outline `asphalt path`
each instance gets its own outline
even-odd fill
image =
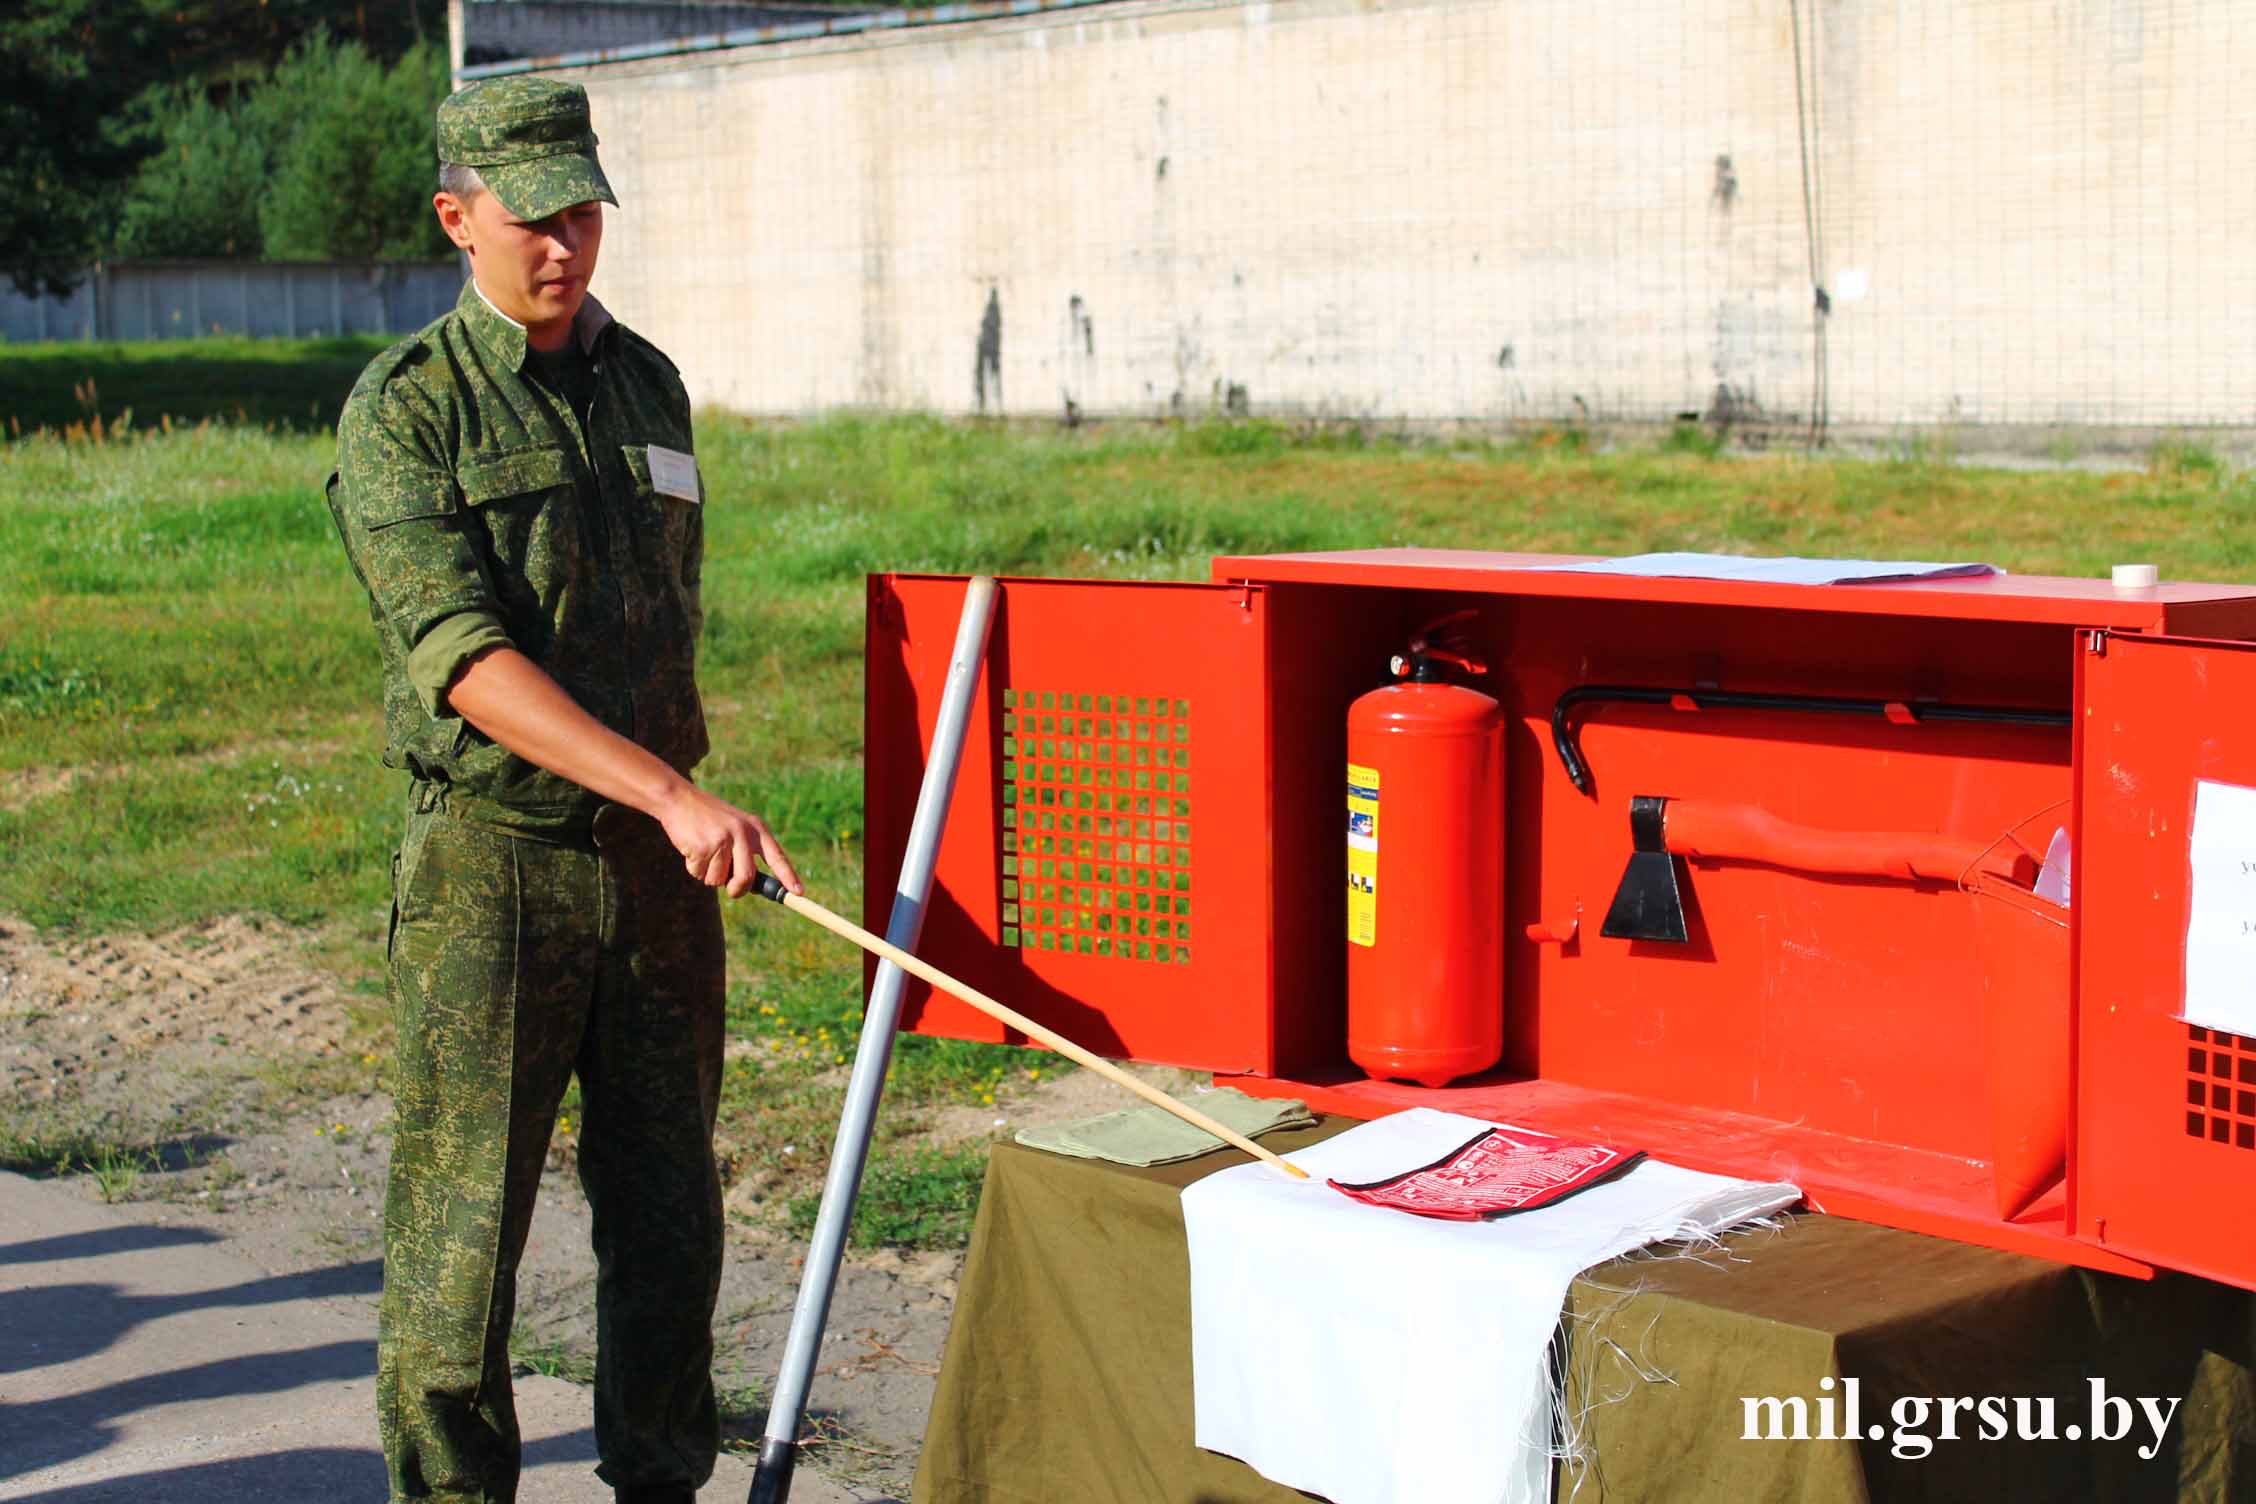
[[[128,1221],[65,1187],[0,1172],[0,1499],[53,1504],[112,1504],[288,1501],[292,1504],[384,1504],[387,1487],[373,1427],[374,1342],[365,1304],[382,1279],[378,1260],[277,1277],[219,1249],[209,1231]],[[515,1384],[526,1464],[518,1497],[526,1504],[610,1504],[611,1491],[594,1476],[595,1450],[588,1391],[562,1380],[526,1376]],[[803,1468],[793,1481],[794,1504],[850,1504],[863,1497]],[[702,1499],[734,1504],[748,1493],[750,1468],[725,1454]]]

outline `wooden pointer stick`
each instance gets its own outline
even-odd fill
[[[790,893],[771,875],[762,872],[755,885],[755,891],[939,989],[1202,1130],[1217,1137],[1294,1178],[1307,1179],[1307,1173],[1235,1131],[1153,1087],[1061,1035],[946,974],[808,898]]]

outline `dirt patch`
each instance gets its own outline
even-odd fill
[[[97,783],[127,775],[132,769],[126,764],[98,763],[72,766],[24,768],[0,774],[0,812],[19,813],[33,805],[89,783]],[[208,751],[168,759],[168,766],[175,769],[231,767],[262,757],[304,760],[322,757],[365,743],[365,735],[308,741],[288,738],[261,738]]]
[[[70,1100],[99,1114],[116,1106],[151,1106],[141,1074],[160,1055],[172,1066],[198,1056],[240,1064],[247,1053],[336,1052],[348,1036],[350,1020],[333,983],[300,962],[301,936],[283,926],[253,918],[229,917],[149,936],[114,934],[50,945],[23,923],[0,917],[0,1081],[19,1104]]]
[[[63,793],[73,786],[86,770],[74,767],[52,768],[36,767],[16,770],[0,776],[0,812],[17,813],[36,803]]]
[[[277,1275],[334,1270],[338,1295],[359,1302],[373,1328],[380,1275],[383,1184],[389,1155],[390,1099],[374,1085],[380,1063],[359,1039],[356,1001],[304,961],[310,937],[272,921],[234,917],[148,936],[112,935],[51,943],[21,923],[0,919],[0,1142],[30,1125],[80,1144],[111,1142],[143,1146],[99,1176],[82,1165],[65,1182],[137,1220],[209,1230],[238,1255]],[[962,1251],[850,1253],[835,1291],[810,1408],[806,1463],[874,1501],[906,1499],[964,1258]],[[803,1274],[803,1249],[752,1185],[732,1191],[728,1259],[715,1324],[716,1372],[737,1444],[755,1446]],[[552,1157],[520,1276],[516,1353],[525,1367],[586,1382],[595,1344],[589,1211],[562,1147]],[[1027,1055],[1040,1080],[1018,1079],[995,1106],[954,1106],[932,1114],[917,1139],[939,1148],[1006,1136],[1023,1126],[1113,1111],[1136,1101],[1120,1088],[1047,1055]],[[1201,1079],[1184,1072],[1135,1065],[1136,1074],[1170,1091],[1190,1091]],[[839,1069],[820,1083],[842,1098],[847,1072]]]

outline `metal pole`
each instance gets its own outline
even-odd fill
[[[783,1359],[747,1504],[783,1504],[788,1498],[807,1393],[816,1363],[895,1037],[906,975],[889,960],[879,964],[870,994]],[[956,779],[974,691],[985,655],[996,591],[993,577],[977,576],[969,583],[886,935],[891,945],[912,952],[918,941],[941,835]]]

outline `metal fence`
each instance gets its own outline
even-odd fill
[[[272,262],[153,260],[100,263],[67,298],[29,298],[0,282],[0,338],[11,343],[62,340],[147,340],[219,335],[266,337],[315,337],[345,334],[401,334],[419,328],[453,307],[466,273],[453,259],[428,262]]]

